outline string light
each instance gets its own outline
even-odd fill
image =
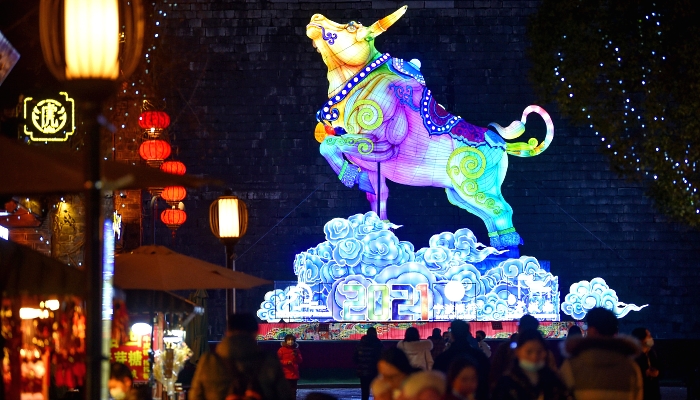
[[[679,156],[678,143],[663,139],[661,132],[674,129],[687,136],[682,127],[670,127],[665,123],[667,114],[676,111],[665,106],[682,100],[676,99],[671,103],[664,101],[661,96],[669,93],[667,88],[663,86],[674,67],[665,63],[669,54],[663,54],[669,47],[664,41],[665,32],[662,28],[663,14],[658,12],[659,6],[654,2],[654,12],[647,12],[638,19],[636,30],[629,36],[603,24],[597,29],[600,45],[598,54],[601,58],[593,64],[600,75],[596,80],[609,95],[603,98],[577,88],[576,82],[582,82],[581,53],[572,53],[577,57],[568,57],[569,52],[589,37],[573,30],[575,26],[558,25],[559,32],[576,33],[572,42],[564,33],[552,63],[542,63],[552,75],[552,82],[563,110],[569,107],[576,120],[583,120],[595,135],[600,137],[601,149],[611,157],[623,172],[636,171],[638,176],[661,183],[672,181],[675,187],[662,186],[668,191],[686,191],[687,205],[698,204],[697,188],[693,186],[693,178],[699,187],[697,165],[687,155],[697,157],[697,153],[692,153],[687,149],[682,150],[685,157]],[[669,152],[662,151],[661,146],[650,145],[657,141],[669,147]],[[640,143],[649,147],[635,150],[634,143]],[[610,115],[619,115],[618,123],[611,122]],[[610,8],[603,12],[619,12]],[[669,170],[676,178],[669,179],[669,174]],[[605,110],[602,116],[595,110]]]

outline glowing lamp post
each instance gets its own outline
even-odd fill
[[[87,285],[86,353],[87,359],[86,394],[80,397],[91,399],[107,399],[107,381],[109,374],[109,360],[110,304],[103,304],[103,294],[111,304],[111,294],[103,293],[103,279],[109,283],[110,276],[104,276],[101,239],[102,218],[101,211],[100,131],[97,122],[103,100],[116,91],[116,80],[130,75],[138,64],[141,55],[144,27],[143,13],[140,0],[40,0],[40,37],[42,50],[47,67],[59,81],[69,81],[68,88],[78,97],[87,131],[84,141],[86,205],[85,222],[85,254]]]
[[[240,239],[246,232],[248,223],[248,216],[246,204],[235,196],[231,195],[225,195],[220,197],[211,204],[209,216],[210,227],[214,235],[225,245],[226,257],[226,267],[235,270],[235,258],[234,247]],[[227,316],[232,313],[236,313],[236,293],[234,288],[227,295]]]

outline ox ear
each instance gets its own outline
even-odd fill
[[[402,16],[403,16],[407,9],[407,6],[403,6],[391,14],[377,21],[369,27],[367,28],[369,32],[367,36],[373,39],[378,36],[385,31],[397,21]]]

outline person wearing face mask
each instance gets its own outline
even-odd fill
[[[499,380],[493,395],[493,400],[562,400],[567,399],[567,389],[552,369],[547,366],[547,348],[546,343],[541,334],[535,330],[527,330],[519,333],[514,361]]]
[[[110,369],[110,377],[108,383],[110,398],[116,400],[121,400],[125,399],[132,386],[132,377],[130,369],[124,363],[112,363]]]
[[[295,336],[291,334],[285,335],[285,337],[278,352],[278,356],[285,376],[296,398],[297,384],[300,376],[299,373],[299,365],[302,361],[302,357],[297,345]]]
[[[630,334],[641,342],[642,352],[635,360],[641,371],[643,383],[643,400],[659,400],[661,397],[659,379],[659,362],[655,349],[653,349],[654,344],[654,340],[649,330],[643,327],[637,327]]]

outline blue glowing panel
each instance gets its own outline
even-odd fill
[[[324,225],[326,241],[297,255],[294,262],[294,271],[298,278],[298,284],[268,292],[258,312],[260,318],[269,322],[338,321],[416,321],[461,319],[491,321],[517,319],[527,312],[542,320],[559,321],[559,302],[558,279],[540,266],[539,261],[533,257],[508,258],[501,255],[502,251],[480,244],[469,229],[460,229],[455,232],[445,232],[432,236],[428,246],[415,251],[411,243],[399,240],[392,230],[401,227],[381,220],[374,211],[345,218],[335,218]]]

